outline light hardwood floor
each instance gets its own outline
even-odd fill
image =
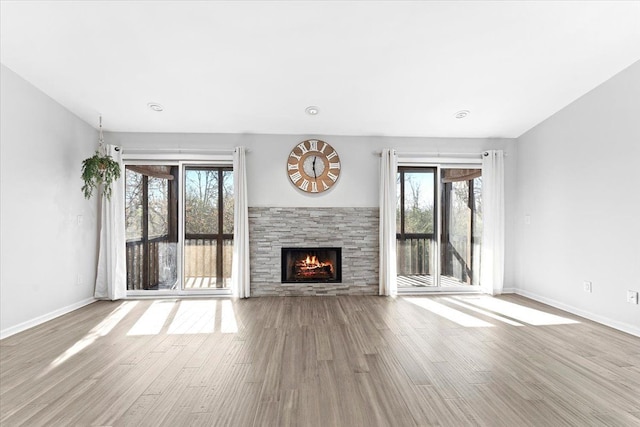
[[[640,426],[640,339],[518,296],[489,297],[465,295],[426,297],[314,297],[258,298],[246,300],[148,300],[96,303],[0,342],[0,426],[128,426],[271,426],[416,426]]]

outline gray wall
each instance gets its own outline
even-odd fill
[[[92,299],[95,278],[97,234],[97,200],[85,201],[81,191],[80,166],[82,160],[93,152],[97,144],[97,131],[3,65],[0,70],[1,116],[0,146],[1,160],[1,235],[0,332],[3,336],[21,326],[28,326],[38,319],[42,320],[84,304]]]
[[[640,335],[640,306],[626,303],[626,290],[640,290],[640,61],[560,111],[525,134],[518,141],[518,174],[516,237],[517,266],[516,283],[522,293]],[[583,281],[593,281],[593,293],[583,292]],[[530,225],[524,223],[525,214],[530,216]]]

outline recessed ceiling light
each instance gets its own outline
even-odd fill
[[[460,119],[466,118],[470,113],[470,111],[468,110],[461,110],[455,113],[455,118]]]
[[[162,112],[164,109],[165,108],[161,105],[162,104],[151,102],[147,104],[148,108],[156,112]]]
[[[306,108],[305,111],[308,115],[317,115],[319,112],[319,108],[315,106],[310,106]]]

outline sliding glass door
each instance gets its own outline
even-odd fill
[[[189,293],[200,291],[213,292],[217,290],[223,293],[230,290],[233,237],[234,195],[232,168],[228,166],[192,165],[175,162],[175,164],[125,164],[125,213],[127,290],[131,295],[146,294],[150,292]]]
[[[482,182],[481,169],[437,166],[427,167],[402,167],[398,168],[397,187],[397,274],[398,288],[400,292],[455,290],[472,290],[479,285],[480,252],[482,223],[482,211],[481,196]]]

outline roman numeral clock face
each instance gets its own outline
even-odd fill
[[[287,173],[292,183],[300,190],[309,193],[321,193],[331,188],[339,178],[341,167],[339,157],[337,153],[330,145],[323,141],[311,139],[312,140],[306,140],[296,145],[288,156],[287,165]]]

